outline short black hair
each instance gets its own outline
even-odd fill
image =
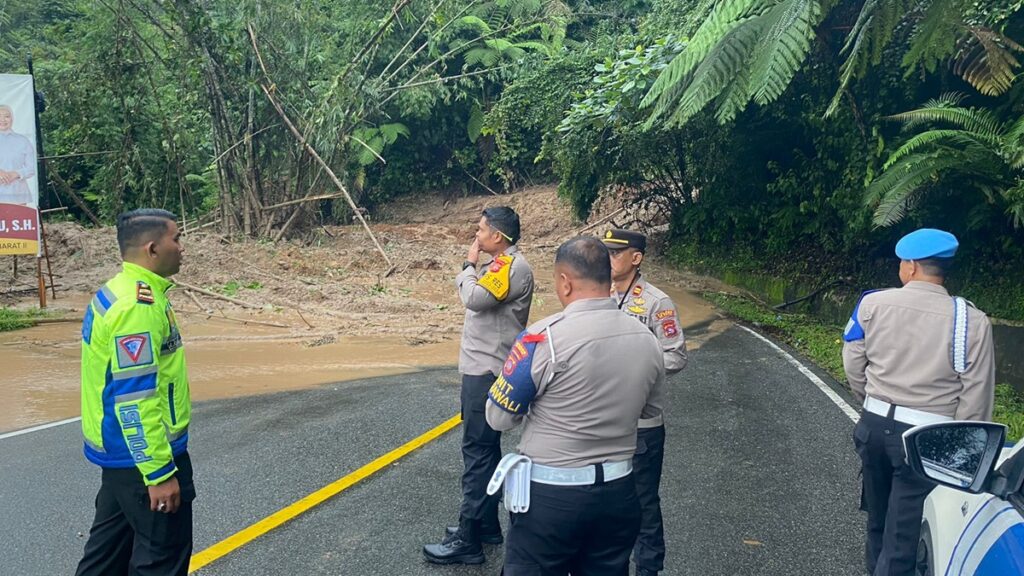
[[[556,252],[555,265],[563,264],[571,268],[578,277],[600,284],[607,285],[611,283],[611,269],[608,249],[598,238],[591,236],[578,236],[563,243]]]
[[[136,247],[157,239],[167,231],[168,221],[174,222],[178,219],[175,214],[169,211],[161,209],[145,208],[130,211],[120,214],[117,219],[117,240],[121,254],[124,256],[129,248]]]
[[[504,206],[485,208],[482,212],[483,217],[486,218],[488,225],[504,234],[511,244],[515,244],[519,241],[521,232],[520,225],[520,219],[518,215],[511,207]]]
[[[951,270],[953,263],[953,258],[929,258],[916,261],[926,274],[943,278],[946,278]]]

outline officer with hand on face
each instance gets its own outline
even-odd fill
[[[565,310],[531,326],[518,337],[490,391],[486,408],[487,422],[499,431],[523,424],[519,453],[504,458],[490,487],[505,481],[505,505],[512,511],[503,569],[504,576],[619,576],[627,574],[630,554],[640,526],[640,510],[632,471],[638,419],[660,416],[665,375],[661,347],[648,330],[619,312],[610,297],[610,267],[607,249],[596,237],[577,237],[566,242],[557,250],[554,274],[555,291]]]
[[[666,294],[648,282],[639,271],[646,251],[647,237],[642,233],[614,228],[604,234],[602,241],[609,250],[613,288],[612,296],[619,310],[641,322],[654,334],[662,348],[665,368],[668,375],[680,372],[687,364],[686,342],[680,325],[676,306]],[[664,456],[665,430],[663,419],[660,414],[657,418],[643,419],[638,423],[637,449],[633,461],[637,492],[642,510],[641,528],[634,551],[634,562],[637,568],[637,576],[656,576],[664,567],[665,550],[664,531],[659,492]]]
[[[441,564],[479,564],[485,561],[481,543],[501,543],[503,539],[498,518],[498,497],[486,495],[487,483],[501,458],[500,433],[489,426],[484,414],[488,390],[495,380],[516,337],[525,327],[531,308],[534,284],[532,270],[516,244],[520,236],[520,219],[510,207],[492,207],[484,210],[477,224],[476,235],[463,266],[455,281],[460,298],[466,309],[460,352],[459,370],[462,375],[461,404],[463,423],[462,453],[464,464],[462,479],[462,500],[458,526],[447,527],[442,543],[423,546],[426,561]],[[477,268],[481,251],[493,256],[490,265],[480,273]]]
[[[843,359],[845,371],[854,395],[863,403],[863,413],[853,432],[855,447],[863,463],[863,485],[861,509],[867,512],[866,567],[872,576],[913,576],[915,570],[924,501],[935,485],[917,474],[906,464],[902,433],[917,425],[952,420],[990,420],[994,401],[995,364],[991,324],[985,314],[963,298],[951,296],[943,285],[959,243],[951,233],[933,229],[920,229],[903,237],[896,246],[902,288],[868,292],[858,302],[844,333]]]
[[[141,209],[121,214],[117,222],[117,238],[124,264],[121,272],[101,287],[86,310],[82,328],[81,395],[85,458],[102,468],[102,481],[95,503],[95,518],[76,576],[105,576],[128,573],[141,576],[186,576],[192,549],[192,502],[195,496],[191,461],[187,449],[191,407],[189,382],[182,340],[175,315],[166,294],[172,283],[168,278],[179,271],[183,252],[175,215],[162,209]]]

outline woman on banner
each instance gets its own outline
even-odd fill
[[[36,175],[36,156],[34,147],[27,137],[12,131],[14,117],[12,108],[5,104],[0,104],[0,203],[9,203],[27,205],[35,205],[32,192],[28,185],[27,180]]]

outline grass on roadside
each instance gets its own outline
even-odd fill
[[[47,312],[37,309],[21,310],[9,308],[0,308],[0,332],[4,332],[31,327],[35,324],[36,319],[44,318],[48,316]]]
[[[703,293],[704,298],[710,301],[730,316],[752,324],[777,337],[809,358],[840,382],[845,381],[842,363],[842,327],[830,325],[803,314],[782,314],[750,299],[741,296],[719,293]]]
[[[729,316],[752,324],[777,337],[800,352],[840,382],[846,382],[842,364],[842,327],[827,324],[806,315],[798,314],[783,314],[745,297],[734,295],[708,292],[703,294],[704,298],[712,302]],[[1014,442],[1024,436],[1024,398],[1008,384],[1000,384],[996,386],[993,420],[1008,426],[1007,439]]]

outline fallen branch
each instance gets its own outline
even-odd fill
[[[190,297],[200,310],[209,310],[209,308],[205,307],[192,291],[186,290],[183,292],[189,297]]]
[[[258,305],[246,302],[224,295],[191,285],[185,282],[179,281],[175,281],[176,285],[185,289],[193,291],[210,297],[219,299],[244,307],[254,309],[262,309],[262,307]]]
[[[475,182],[484,188],[491,193],[496,196],[500,196],[500,194],[492,189],[482,182],[476,178],[471,174],[463,167],[464,173],[468,176]]]
[[[262,208],[263,211],[268,211],[279,208],[302,203],[313,201],[338,198],[345,195],[341,193],[335,193],[333,194],[315,196],[308,196],[298,199],[288,201]]]
[[[252,265],[252,263],[231,254],[224,254],[229,258],[247,267],[247,271],[284,283],[288,283],[292,279],[286,279],[256,267]],[[319,286],[319,284],[311,280],[299,276],[295,276],[294,279],[311,286]]]
[[[308,321],[307,321],[298,308],[294,309],[300,318],[310,329],[314,329],[314,326]]]
[[[33,322],[33,325],[53,324],[66,323],[77,323],[82,321],[81,318],[46,318],[42,319],[35,319],[30,321]]]
[[[575,232],[576,236],[584,232],[594,228],[610,220],[626,210],[626,206],[619,209],[589,225]]]
[[[278,323],[231,317],[223,314],[217,315],[205,310],[198,311],[184,310],[178,310],[175,312],[182,314],[190,315],[190,314],[206,316],[209,319],[216,318],[244,324],[251,324],[274,327],[281,328],[292,328],[292,326]]]

